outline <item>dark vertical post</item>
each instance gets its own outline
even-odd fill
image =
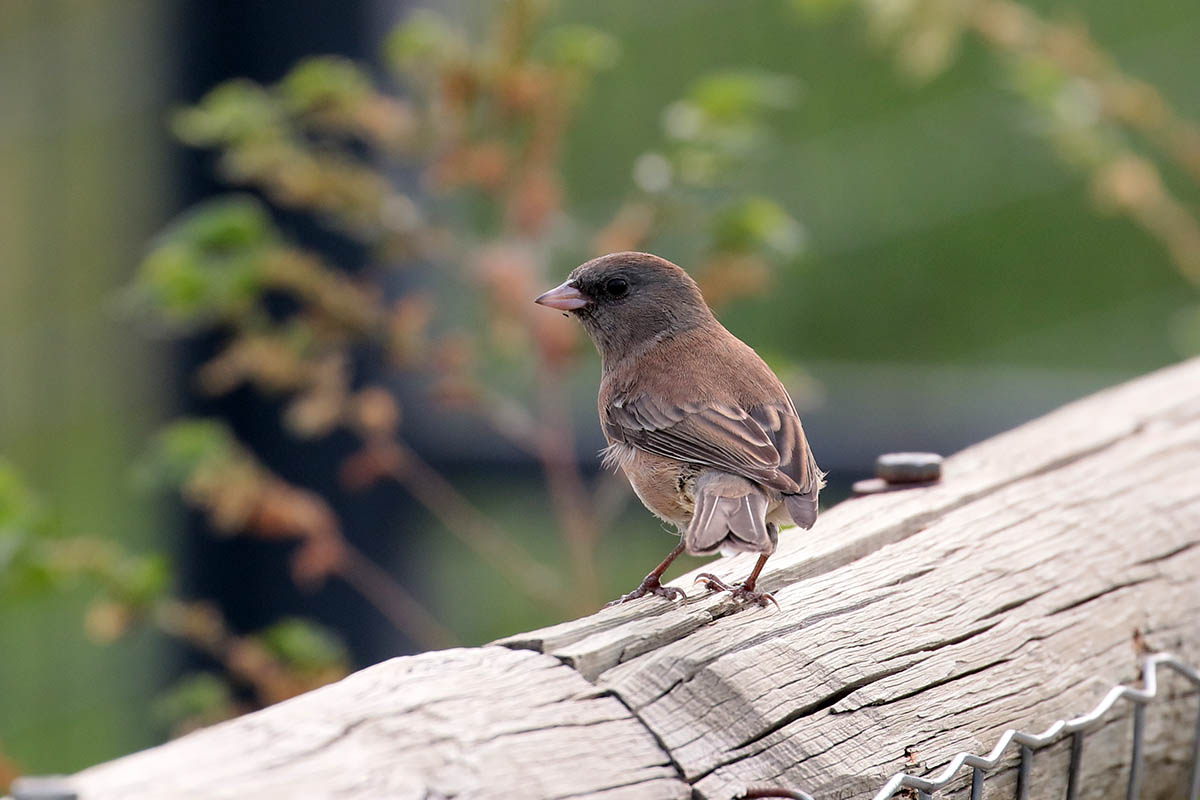
[[[1142,773],[1143,759],[1143,746],[1145,719],[1145,707],[1142,703],[1134,706],[1133,727],[1133,746],[1127,792],[1127,800],[1135,800],[1139,797]]]
[[[1189,784],[1189,790],[1186,796],[1188,800],[1197,800],[1200,796],[1200,711],[1198,711],[1196,724],[1193,741],[1191,759],[1191,770]]]
[[[1033,756],[1033,752],[1031,748],[1025,745],[1021,745],[1020,752],[1020,760],[1018,770],[1016,793],[1017,800],[1028,800],[1029,794]]]
[[[1077,731],[1072,735],[1066,800],[1076,800],[1079,788],[1079,780],[1082,758],[1082,751],[1084,735],[1083,731]]]

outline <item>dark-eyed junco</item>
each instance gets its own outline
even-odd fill
[[[621,467],[644,506],[682,531],[681,543],[621,602],[652,593],[672,599],[683,592],[660,584],[661,575],[684,549],[693,554],[747,551],[761,554],[745,582],[730,588],[712,575],[701,576],[710,588],[732,591],[736,598],[766,605],[771,595],[755,590],[756,579],[777,543],[778,524],[790,521],[806,529],[814,524],[823,476],[812,455],[795,408],[782,384],[754,350],[727,331],[709,310],[695,281],[674,263],[647,253],[627,252],[603,256],[578,266],[563,284],[535,299],[537,303],[574,314],[582,323],[601,354],[603,372],[598,401],[600,419],[606,439],[605,463]]]

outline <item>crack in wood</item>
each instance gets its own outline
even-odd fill
[[[323,796],[521,796],[535,800],[665,798],[727,800],[747,784],[770,780],[824,797],[867,798],[904,765],[902,746],[918,742],[924,764],[937,764],[962,749],[978,750],[1004,727],[1029,729],[1091,703],[1134,665],[1129,636],[1135,627],[1193,662],[1200,658],[1193,620],[1200,618],[1200,424],[1200,359],[1098,395],[949,458],[941,485],[851,501],[824,513],[813,535],[788,536],[763,577],[763,586],[779,589],[783,613],[745,611],[726,596],[693,596],[680,605],[647,600],[504,640],[501,647],[458,649],[401,659],[357,674],[332,687],[76,777],[88,800],[144,800],[165,795],[210,800],[226,788],[248,797],[315,791]],[[1145,796],[1167,796],[1162,779],[1190,748],[1195,694],[1147,718]],[[1129,768],[1127,707],[1088,737],[1084,800],[1099,800],[1103,781]],[[1013,771],[1006,766],[989,777],[989,793],[1010,788]],[[721,576],[741,573],[743,560],[706,565]],[[1168,717],[1184,719],[1185,736],[1172,738]]]
[[[930,574],[936,570],[936,567],[927,567],[914,572],[908,573],[893,580],[888,586],[890,588],[902,585],[909,582],[913,581]]]
[[[1195,547],[1200,546],[1200,542],[1188,542],[1171,549],[1166,552],[1145,558],[1138,561],[1134,562],[1134,566],[1142,566],[1157,563],[1171,559],[1190,550]]]
[[[675,771],[678,778],[683,782],[688,783],[685,772],[659,734],[638,712],[634,710],[617,691],[609,691],[608,696],[613,697],[625,708],[632,718],[639,723],[655,743],[669,764]]]
[[[1011,659],[1003,658],[930,682],[926,683],[914,689],[893,697],[865,702],[857,708],[845,711],[831,710],[832,714],[853,713],[864,708],[876,708],[911,698],[961,679],[973,676],[999,665],[1007,663]]]
[[[1046,616],[1053,616],[1077,608],[1118,591],[1154,580],[1154,578],[1142,578],[1119,583],[1066,604],[1048,611]]]
[[[754,757],[773,745],[773,743],[766,743],[764,738],[754,743],[764,745],[760,748],[753,750],[751,745],[741,749],[745,751],[718,762],[708,769],[689,780],[694,786],[717,770]],[[821,750],[809,754],[791,763],[791,769],[809,760],[817,758],[823,755],[861,735],[864,731],[858,730],[839,740],[833,742]],[[779,776],[780,772],[774,775],[764,777],[763,781],[768,781]]]
[[[830,708],[854,692],[873,683],[903,671],[908,666],[901,666],[875,672],[853,681],[814,702],[798,707],[759,733],[735,745],[733,749],[740,749],[751,745],[799,720]]]
[[[999,616],[1019,608],[1049,593],[1052,588],[1046,588],[1029,595],[1021,597],[1003,604],[979,617],[980,621]]]
[[[381,717],[377,716],[367,716],[344,725],[340,730],[320,742],[305,750],[289,753],[284,757],[273,762],[267,762],[262,765],[263,769],[272,769],[278,766],[286,766],[298,758],[302,759],[311,757],[330,748],[337,743],[346,739],[356,731],[371,723],[380,721]]]
[[[1144,419],[1126,430],[1120,431],[1088,445],[958,496],[927,511],[915,513],[877,531],[844,549],[832,551],[805,565],[801,574],[789,575],[787,567],[775,573],[769,569],[763,576],[763,586],[770,587],[810,579],[838,570],[888,546],[905,541],[952,512],[998,493],[1018,483],[1047,475],[1099,454],[1149,430]],[[663,604],[647,604],[644,613],[623,619],[601,623],[594,629],[578,635],[573,642],[601,632],[614,630],[639,619],[661,616],[677,610],[674,606]],[[546,640],[533,633],[496,642],[505,646],[555,654],[553,647],[546,647]],[[716,602],[708,608],[714,623],[739,611],[743,608],[730,599]],[[642,642],[634,657],[662,647],[689,635],[689,630],[650,643]],[[916,572],[897,579],[897,585],[918,579],[927,573]],[[1007,524],[1013,527],[1027,523],[1035,514],[1029,514]],[[1171,414],[1188,405],[1182,403],[1171,407]],[[623,647],[620,651],[620,664],[626,659]]]
[[[748,649],[792,633],[798,632],[818,623],[835,617],[863,609],[886,598],[882,596],[872,596],[831,610],[811,615],[793,624],[770,630],[756,636],[749,637],[732,650],[716,650],[706,659],[688,661],[688,669],[684,674],[657,693],[643,700],[638,707],[649,706],[693,679],[706,667],[733,652]],[[778,686],[786,686],[790,682],[784,682]]]
[[[966,642],[975,637],[993,629],[999,622],[997,621],[981,627],[969,630],[961,634],[938,641],[934,643],[921,645],[888,656],[883,660],[891,660],[921,653],[933,653],[946,647]],[[1022,605],[1018,602],[1017,606]]]
[[[579,792],[554,796],[547,800],[570,800],[570,798],[589,797],[601,796],[615,790],[648,784],[652,784],[661,782],[662,778],[646,778],[622,783],[614,784],[599,788],[591,789]]]

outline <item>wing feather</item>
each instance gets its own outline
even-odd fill
[[[710,467],[746,478],[785,494],[816,495],[823,484],[798,418],[790,402],[760,405],[748,410],[724,404],[672,404],[641,394],[615,397],[604,409],[602,423],[608,438],[665,457]]]

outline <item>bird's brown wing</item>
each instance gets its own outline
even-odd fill
[[[614,397],[603,410],[602,423],[608,438],[652,453],[682,461],[704,465],[743,477],[785,494],[810,495],[814,501],[822,482],[798,418],[790,403],[766,404],[747,409],[721,404],[674,404],[643,395]]]

